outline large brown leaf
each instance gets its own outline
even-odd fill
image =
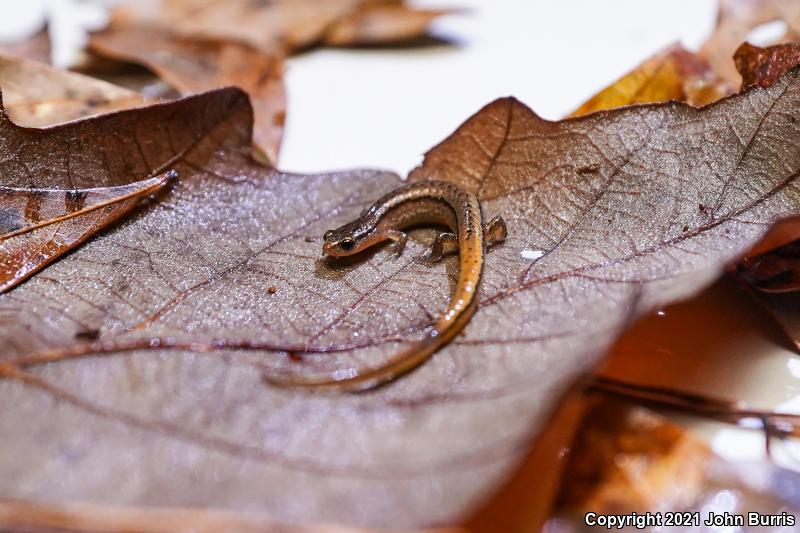
[[[482,110],[428,155],[411,177],[456,180],[480,195],[487,216],[504,215],[511,231],[507,243],[489,252],[480,308],[462,335],[409,377],[367,395],[323,395],[266,387],[262,373],[321,373],[380,363],[418,336],[445,305],[457,264],[454,259],[426,268],[412,261],[423,247],[414,242],[400,259],[383,250],[334,265],[319,259],[322,232],[356,216],[366,204],[401,182],[396,175],[371,171],[302,176],[266,169],[249,160],[251,110],[242,92],[227,90],[77,123],[75,134],[115,131],[141,142],[122,144],[115,155],[144,176],[156,165],[177,170],[181,178],[161,200],[0,298],[0,352],[3,356],[0,427],[0,495],[38,501],[82,500],[105,504],[207,507],[268,512],[280,520],[414,526],[456,521],[501,483],[523,455],[567,386],[592,369],[613,338],[639,313],[698,291],[755,242],[775,218],[800,212],[798,189],[800,80],[795,70],[769,89],[757,88],[702,109],[675,103],[624,108],[560,122],[546,122],[514,99],[498,100]],[[88,142],[71,146],[75,161],[97,161],[104,144]]]

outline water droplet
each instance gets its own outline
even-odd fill
[[[536,260],[540,258],[544,255],[544,251],[540,250],[524,250],[520,252],[523,259],[532,260]]]
[[[344,369],[342,370],[338,370],[334,371],[332,375],[335,380],[341,380],[356,377],[358,373],[356,369]]]

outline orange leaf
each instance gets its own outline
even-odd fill
[[[733,92],[732,87],[714,74],[707,62],[695,54],[686,50],[679,45],[673,45],[653,56],[591,98],[569,116],[580,116],[591,112],[634,104],[677,100],[684,101],[694,106],[702,106],[717,100]]]

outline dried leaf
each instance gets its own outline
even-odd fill
[[[786,220],[775,226],[756,248],[739,264],[738,273],[742,280],[761,291],[779,293],[800,290],[800,243],[795,240],[800,233],[797,219]],[[780,77],[800,63],[800,45],[793,43],[762,48],[745,43],[736,52],[734,60],[743,80],[743,87],[754,85],[768,87],[775,83]],[[773,309],[771,314],[780,321],[785,313],[780,309]],[[770,307],[770,299],[761,302]]]
[[[787,32],[779,42],[800,39],[800,4],[794,0],[721,0],[717,22],[713,33],[702,46],[699,54],[707,59],[716,73],[737,86],[741,79],[731,58],[735,50],[745,41],[752,30],[764,23],[780,20],[787,24]]]
[[[735,65],[742,77],[742,87],[753,85],[768,87],[777,81],[781,76],[800,63],[800,44],[790,43],[763,48],[744,43],[737,50],[734,56]]]
[[[47,29],[43,29],[27,39],[18,42],[4,43],[0,43],[0,55],[5,55],[23,58],[37,61],[48,64],[51,62],[51,45],[49,35]]]
[[[733,89],[728,83],[718,78],[704,59],[676,44],[668,47],[650,58],[591,98],[575,111],[570,116],[581,116],[591,112],[634,104],[679,100],[698,107],[708,104],[732,93]]]
[[[79,75],[59,71],[32,61],[0,57],[0,84],[8,89],[12,102],[7,115],[0,99],[0,159],[4,160],[0,190],[0,292],[8,290],[121,217],[168,182],[170,174],[126,175],[122,172],[112,178],[110,167],[103,173],[94,168],[84,174],[85,162],[73,161],[70,147],[77,143],[97,143],[92,136],[70,138],[73,127],[33,130],[16,125],[11,119],[18,120],[27,125],[60,122],[106,110],[128,107],[143,103],[142,97],[124,89]],[[103,154],[105,158],[114,157],[112,152]],[[22,94],[30,94],[29,100],[23,100]],[[109,140],[107,147],[113,148],[114,142]]]
[[[795,278],[790,278],[792,287],[786,291],[775,291],[763,290],[752,293],[757,301],[763,305],[764,309],[780,328],[792,348],[800,352],[800,297],[796,289],[796,282]]]
[[[186,37],[243,41],[268,54],[292,52],[328,40],[340,45],[363,44],[367,39],[371,43],[393,43],[400,39],[409,40],[423,35],[427,28],[427,22],[446,11],[413,10],[396,1],[356,0],[272,0],[268,2],[255,2],[248,0],[209,1],[205,0],[150,0],[144,2],[128,3],[117,11],[117,18],[132,18],[165,26]]]
[[[336,20],[325,32],[323,38],[325,44],[337,46],[356,46],[410,42],[425,35],[431,23],[439,17],[453,12],[453,10],[415,9],[401,3],[386,5],[366,5],[359,9]]]
[[[740,273],[745,281],[762,291],[769,292],[788,292],[800,290],[800,242],[795,241],[789,244],[763,255],[745,258],[740,264]]]
[[[146,99],[137,93],[111,84],[82,75],[58,70],[41,63],[20,58],[7,57],[0,55],[0,85],[3,91],[3,103],[8,114],[17,124],[30,127],[38,127],[66,122],[75,119],[112,111],[140,106],[146,103]]]
[[[620,517],[636,512],[642,520],[645,513],[670,512],[680,511],[699,514],[699,524],[679,523],[667,528],[682,532],[713,530],[703,525],[710,512],[720,515],[724,513],[743,514],[754,511],[774,517],[770,528],[748,527],[741,531],[787,531],[787,526],[794,525],[797,501],[794,491],[785,489],[798,483],[798,473],[777,468],[768,462],[752,462],[746,465],[730,464],[713,455],[706,445],[692,436],[683,428],[653,412],[627,403],[602,398],[596,398],[572,447],[565,479],[571,480],[562,491],[555,518],[548,522],[546,530],[558,533],[584,530],[586,513],[614,515]],[[663,531],[664,527],[645,523],[638,527],[627,526],[625,530]],[[676,522],[687,517],[676,517]]]
[[[263,152],[270,163],[276,163],[284,126],[286,101],[283,83],[283,62],[279,57],[265,54],[245,44],[233,41],[182,39],[157,26],[118,21],[102,32],[91,35],[90,49],[104,57],[142,64],[184,94],[192,94],[226,86],[238,86],[250,95],[255,114],[253,143]]]
[[[74,190],[0,187],[0,293],[8,290],[107,226],[126,214],[148,195],[157,192],[173,176],[166,174],[123,186]],[[0,134],[6,128],[0,122]]]
[[[469,531],[540,531],[552,513],[568,458],[566,453],[579,427],[587,403],[582,384],[577,383],[559,402],[554,412],[535,439],[535,443],[508,480],[504,481],[501,489],[493,494],[489,501],[479,506],[462,525]]]
[[[267,512],[279,520],[353,523],[402,527],[455,522],[502,483],[524,454],[566,388],[593,367],[614,337],[639,313],[698,291],[762,236],[774,218],[800,212],[796,182],[800,159],[796,116],[800,107],[800,79],[795,70],[769,89],[758,88],[701,109],[675,103],[624,108],[560,122],[544,121],[514,99],[498,100],[482,110],[428,155],[411,177],[456,180],[480,195],[487,218],[502,213],[509,225],[509,241],[489,252],[479,310],[463,334],[410,376],[368,395],[323,395],[266,387],[262,373],[319,374],[378,364],[420,336],[446,302],[457,263],[452,259],[428,268],[412,260],[423,248],[414,242],[400,259],[381,250],[337,265],[320,260],[320,237],[326,229],[356,217],[366,204],[401,182],[395,175],[371,171],[318,175],[285,175],[249,160],[251,110],[243,93],[231,89],[76,123],[72,135],[137,139],[115,148],[114,156],[145,177],[153,167],[177,169],[181,180],[160,200],[0,298],[0,342],[5,380],[0,386],[0,402],[11,407],[0,414],[0,491],[5,497],[54,502],[73,500],[144,506],[189,506]],[[105,145],[89,141],[72,145],[73,161],[100,161]]]
[[[570,459],[563,479],[568,481],[563,487],[557,505],[562,513],[625,513],[645,511],[672,511],[685,508],[696,502],[703,488],[706,474],[705,467],[712,453],[706,445],[692,436],[683,428],[641,407],[635,408],[623,402],[602,397],[595,397],[584,418],[584,422],[570,449]]]

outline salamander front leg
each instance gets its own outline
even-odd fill
[[[390,247],[391,251],[393,252],[398,256],[400,256],[404,250],[408,238],[406,234],[400,231],[396,230],[390,230],[386,232],[386,236],[394,242]]]
[[[449,232],[445,232],[438,235],[434,241],[429,252],[418,258],[420,262],[427,263],[435,263],[441,261],[444,256],[457,253],[459,249],[458,238],[455,234]]]
[[[508,232],[506,224],[503,218],[499,216],[496,216],[485,225],[484,234],[487,246],[499,243],[504,242],[508,236]]]

